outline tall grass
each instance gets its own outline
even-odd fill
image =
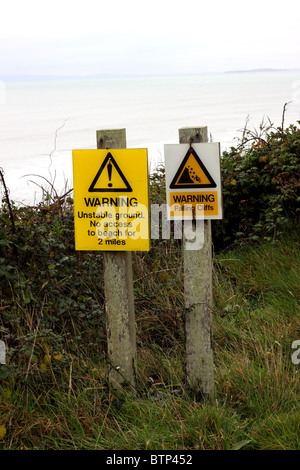
[[[241,144],[222,155],[222,168],[225,217],[223,221],[213,221],[213,239],[217,251],[235,242],[235,249],[214,255],[213,264],[214,297],[213,308],[214,330],[215,400],[210,406],[197,403],[187,392],[185,370],[184,291],[181,245],[179,240],[153,240],[150,253],[133,253],[133,264],[138,356],[137,398],[113,391],[106,377],[111,366],[106,354],[106,338],[102,259],[101,253],[74,252],[73,202],[67,189],[60,197],[52,182],[42,177],[43,202],[35,207],[17,207],[10,201],[2,170],[0,176],[5,191],[0,215],[0,339],[6,342],[8,363],[0,366],[0,449],[73,449],[188,450],[259,449],[300,450],[299,365],[292,362],[292,343],[300,338],[299,289],[300,284],[299,215],[299,172],[300,130],[294,126],[274,129],[270,124],[257,135],[245,130]],[[160,168],[150,177],[150,202],[165,203],[164,169]]]
[[[300,262],[298,233],[296,229],[275,242],[256,243],[219,254],[214,258],[214,351],[216,396],[213,405],[202,406],[190,397],[186,389],[185,366],[183,280],[180,243],[173,241],[156,241],[150,253],[134,255],[134,280],[138,353],[138,393],[136,399],[126,395],[117,395],[106,380],[109,365],[105,353],[105,330],[103,298],[99,278],[93,270],[102,261],[99,256],[96,263],[89,255],[72,255],[65,240],[63,252],[55,251],[55,243],[46,249],[45,259],[49,260],[43,276],[27,275],[35,272],[30,262],[24,269],[14,269],[2,287],[0,301],[0,331],[8,346],[8,364],[0,368],[0,430],[2,434],[0,445],[2,449],[150,449],[154,450],[185,449],[300,449],[299,367],[291,362],[292,342],[300,337],[299,290],[299,268]],[[56,222],[56,236],[64,229]],[[31,217],[23,221],[25,231]]]

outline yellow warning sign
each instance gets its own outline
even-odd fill
[[[220,143],[211,143],[179,144],[165,144],[164,148],[165,162],[166,190],[166,194],[168,209],[167,214],[168,220],[219,219],[223,219],[222,198],[222,191],[220,165]]]
[[[75,227],[75,250],[104,251],[146,251],[150,250],[148,207],[148,166],[146,149],[126,149],[100,150],[73,150],[74,223]]]
[[[215,188],[216,184],[206,168],[196,153],[193,148],[190,148],[187,153],[173,179],[170,185],[170,189],[183,188]]]

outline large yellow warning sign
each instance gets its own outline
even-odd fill
[[[149,235],[148,202],[148,172],[147,149],[115,149],[113,150],[73,150],[73,167],[75,246],[76,250],[104,251],[148,251],[150,247]]]

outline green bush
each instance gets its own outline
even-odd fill
[[[62,349],[60,342],[64,337],[64,348],[77,349],[86,341],[88,335],[91,346],[96,342],[99,347],[99,338],[105,342],[103,298],[102,286],[103,282],[102,257],[89,252],[75,252],[74,245],[73,200],[69,198],[49,205],[42,203],[36,207],[16,207],[13,202],[4,201],[0,214],[0,309],[2,308],[0,323],[1,339],[6,341],[11,354],[22,353],[24,347],[32,346],[34,331],[39,330],[39,339],[36,350],[46,355],[51,351],[56,352]],[[47,347],[42,345],[47,340]]]
[[[184,283],[180,240],[153,240],[150,253],[137,252],[133,254],[133,263],[138,359],[138,399],[120,398],[111,388],[106,378],[110,365],[107,359],[103,287],[102,253],[74,251],[73,199],[54,197],[36,207],[16,207],[6,195],[0,213],[0,337],[7,346],[7,363],[0,366],[0,448],[37,450],[182,449],[299,449],[299,384],[296,365],[291,361],[292,344],[300,332],[298,292],[299,280],[299,244],[297,230],[275,245],[265,241],[249,246],[243,246],[214,257],[214,349],[216,400],[213,406],[202,406],[186,393],[184,323]],[[220,243],[228,244],[237,239],[274,236],[284,225],[278,214],[292,223],[297,217],[298,177],[299,130],[291,128],[258,138],[249,132],[238,147],[223,157],[225,220],[216,223],[214,232]],[[164,169],[160,168],[152,177],[150,183],[150,202],[158,204],[165,203]],[[264,195],[267,201],[247,226],[240,216],[247,218]],[[272,206],[283,209],[271,220]],[[245,233],[239,238],[237,231],[245,226]]]
[[[297,126],[291,125],[285,129],[262,123],[258,132],[245,130],[240,143],[235,147],[231,147],[230,151],[225,151],[221,160],[221,167],[223,187],[224,220],[215,222],[214,229],[214,241],[216,248],[225,248],[237,241],[264,239],[269,240],[274,239],[276,235],[299,221],[300,184],[299,180],[300,166],[300,131]]]

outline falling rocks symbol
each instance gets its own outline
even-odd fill
[[[183,172],[179,180],[178,181],[179,184],[194,184],[193,178],[192,180],[190,174],[190,173],[188,168],[186,167]]]
[[[195,151],[191,146],[184,158],[171,183],[170,186],[171,189],[182,188],[215,188],[216,184],[212,177]]]

